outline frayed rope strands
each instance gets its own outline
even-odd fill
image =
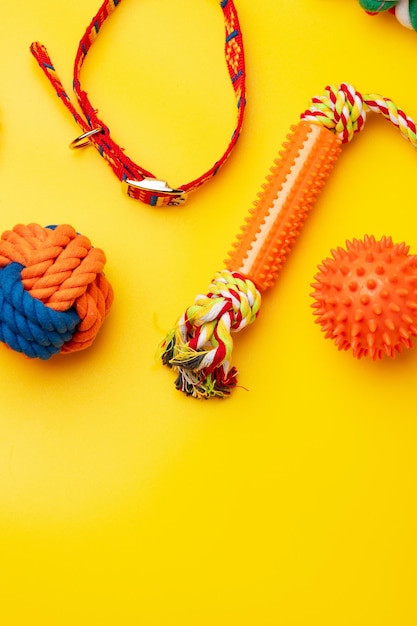
[[[404,26],[410,29],[417,31],[417,0],[398,0],[394,1],[380,0],[359,0],[359,4],[367,12],[371,14],[375,14],[388,11],[394,14],[399,22]]]
[[[226,269],[215,274],[207,295],[199,295],[177,322],[161,344],[162,363],[177,372],[176,388],[195,398],[227,397],[237,382],[237,370],[231,365],[232,335],[253,322],[258,317],[261,301],[261,293],[273,286],[298,236],[305,221],[329,175],[344,143],[348,142],[363,129],[368,111],[377,112],[397,127],[405,138],[417,147],[416,124],[389,99],[375,94],[363,96],[347,83],[336,86],[327,86],[322,96],[313,98],[309,107],[301,116],[299,123],[293,127],[260,192],[243,225],[226,262]]]
[[[246,75],[243,39],[237,12],[232,0],[221,0],[220,5],[224,17],[225,33],[224,55],[231,84],[235,95],[236,111],[236,126],[224,154],[201,176],[174,189],[146,169],[133,162],[119,145],[111,136],[109,128],[99,117],[97,108],[91,105],[87,92],[81,88],[80,75],[84,61],[92,45],[98,37],[103,25],[123,0],[105,0],[96,15],[91,21],[79,43],[74,64],[73,89],[81,112],[80,114],[63,86],[45,46],[38,42],[32,43],[30,50],[58,96],[81,129],[83,134],[71,143],[71,147],[80,147],[91,143],[112,169],[117,178],[122,182],[122,189],[132,198],[153,206],[177,205],[185,202],[187,194],[196,190],[216,174],[229,157],[239,138],[243,122],[246,102]]]
[[[261,295],[253,282],[237,272],[224,270],[215,274],[213,281],[206,295],[199,295],[178,321],[176,326],[165,339],[163,346],[163,363],[176,369],[178,373],[176,388],[195,397],[227,396],[230,388],[236,385],[237,370],[229,365],[233,345],[232,332],[237,332],[250,324],[256,319],[261,301]]]
[[[79,234],[69,225],[43,227],[37,224],[19,225],[3,233],[0,240],[0,340],[12,349],[31,358],[49,359],[53,354],[74,352],[89,347],[94,340],[113,302],[113,289],[102,272],[106,261],[104,252],[98,248],[94,248],[88,238]]]

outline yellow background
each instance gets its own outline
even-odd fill
[[[77,43],[100,4],[95,0],[76,2],[15,0],[4,5],[0,23],[0,230],[21,223],[70,223],[107,253],[106,273],[117,294],[113,309],[94,345],[88,351],[38,362],[6,349],[0,350],[0,623],[9,626],[54,625],[229,626],[236,625],[409,626],[417,624],[416,573],[416,399],[417,351],[376,363],[339,352],[314,323],[309,292],[317,264],[347,238],[387,234],[417,250],[415,183],[417,154],[389,122],[370,114],[364,132],[346,147],[275,288],[265,296],[258,322],[235,338],[233,362],[239,369],[239,385],[228,400],[196,401],[175,391],[173,373],[154,359],[159,340],[198,293],[206,291],[214,271],[223,268],[223,260],[290,127],[309,103],[329,83],[351,82],[362,93],[376,92],[391,98],[412,117],[416,115],[417,34],[402,27],[390,14],[369,17],[355,0],[237,0],[246,51],[248,103],[243,133],[235,152],[220,174],[179,208],[154,209],[125,198],[111,170],[92,148],[74,152],[67,145],[80,132],[29,53],[33,40],[44,42],[69,93]],[[80,82],[130,158],[175,186],[201,175],[223,153],[234,125],[234,100],[223,60],[223,15],[215,0],[125,0],[104,27],[86,61]]]

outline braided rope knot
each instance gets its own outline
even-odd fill
[[[187,394],[198,398],[223,397],[230,394],[230,388],[236,385],[237,370],[229,365],[233,344],[232,334],[241,330],[256,320],[261,302],[261,294],[251,280],[239,273],[223,270],[216,273],[206,295],[201,294],[196,297],[194,302],[179,319],[162,344],[162,362],[178,371],[176,387]]]
[[[67,353],[87,348],[92,344],[113,302],[113,291],[103,272],[106,259],[103,251],[98,248],[93,248],[88,238],[79,234],[69,225],[43,227],[37,224],[19,225],[3,233],[0,240],[0,340],[15,351],[21,352],[31,358],[47,359],[58,352]]]
[[[301,115],[301,119],[318,123],[332,131],[340,138],[343,143],[346,143],[352,139],[355,133],[360,132],[364,125],[366,118],[366,109],[364,105],[364,101],[361,94],[348,84],[343,83],[337,86],[331,85],[326,87],[323,95],[313,97],[310,107]]]
[[[357,91],[349,84],[343,83],[337,86],[331,85],[326,87],[323,95],[313,97],[310,106],[300,117],[305,120],[319,124],[334,132],[344,144],[349,142],[355,134],[362,130],[366,120],[367,112],[374,112],[381,115],[399,129],[401,135],[415,147],[417,147],[417,128],[415,122],[389,98],[373,93],[363,95]]]

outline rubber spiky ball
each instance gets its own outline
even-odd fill
[[[339,248],[331,251],[331,258],[327,258],[318,266],[319,272],[314,276],[315,281],[312,285],[314,291],[311,295],[315,301],[312,305],[316,319],[326,337],[332,339],[339,350],[351,349],[355,357],[370,356],[374,361],[385,356],[393,357],[404,349],[412,347],[412,338],[417,336],[417,255],[409,255],[409,246],[403,243],[395,245],[390,237],[383,237],[378,241],[372,236],[365,236],[363,240],[346,241],[346,248]]]

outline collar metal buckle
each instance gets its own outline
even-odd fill
[[[130,179],[122,180],[122,190],[130,197],[141,201],[152,206],[177,206],[185,203],[187,198],[187,194],[184,190],[171,188],[166,181],[161,180],[154,178],[147,177],[139,181]]]

